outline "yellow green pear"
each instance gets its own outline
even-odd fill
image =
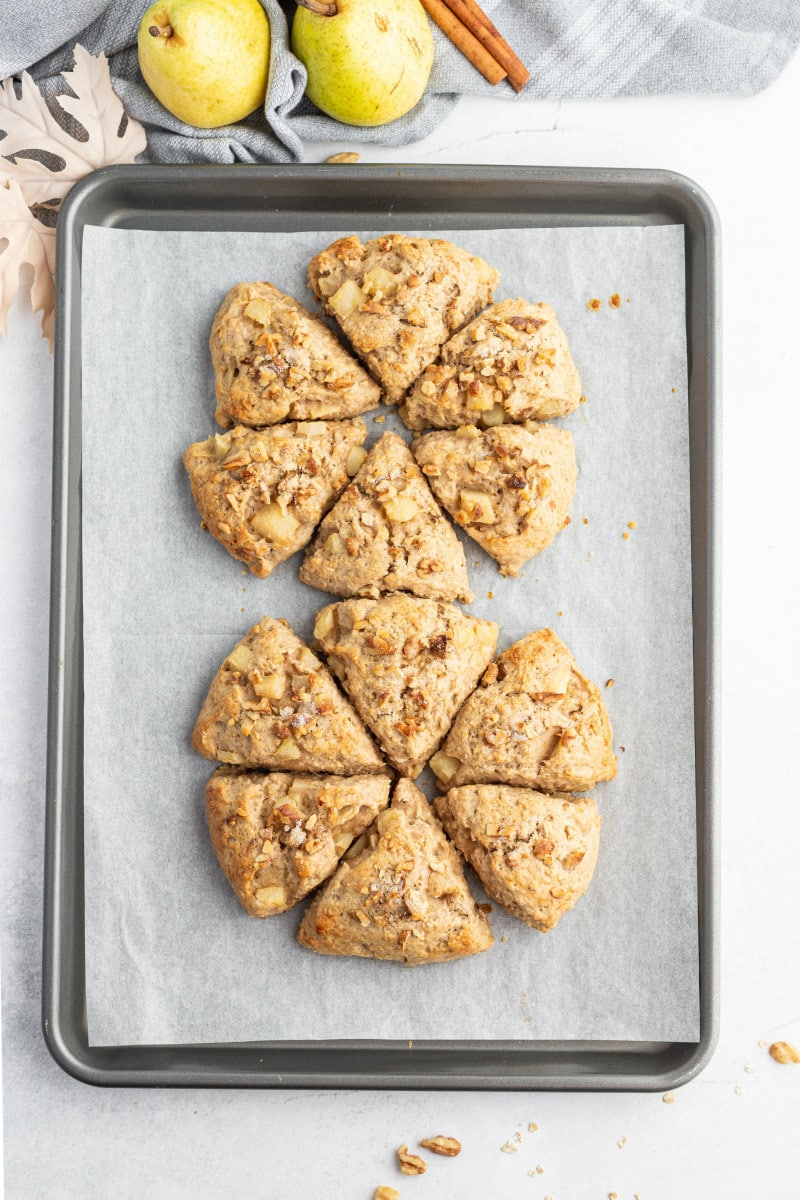
[[[426,87],[432,66],[434,47],[430,24],[419,0],[301,0],[293,21],[291,40],[292,51],[305,65],[308,75],[306,95],[321,110],[338,121],[357,126],[373,126],[385,124],[405,114],[419,101]]]
[[[139,65],[146,82],[157,98],[172,114],[189,124],[202,128],[215,128],[241,120],[264,102],[269,66],[270,32],[266,14],[259,0],[167,0],[150,6],[142,19],[138,34]]]

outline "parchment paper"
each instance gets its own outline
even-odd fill
[[[563,424],[574,433],[580,472],[571,525],[515,579],[503,580],[490,558],[464,535],[476,614],[499,622],[503,648],[530,630],[549,625],[565,640],[585,672],[605,688],[619,759],[619,778],[594,790],[603,818],[600,858],[590,891],[549,935],[539,934],[493,906],[494,948],[477,958],[409,970],[395,964],[318,957],[293,941],[303,907],[264,922],[245,916],[216,863],[205,825],[203,788],[213,766],[190,750],[189,735],[212,676],[231,647],[265,612],[283,618],[308,639],[316,610],[330,598],[297,582],[299,553],[262,581],[248,575],[201,527],[180,458],[185,446],[214,432],[213,381],[206,343],[212,318],[227,289],[238,280],[266,279],[313,307],[305,282],[307,259],[338,233],[233,234],[86,229],[83,250],[83,552],[84,556],[86,947],[89,1036],[92,1044],[346,1038],[697,1039],[698,986],[683,228],[663,227],[439,231],[501,269],[497,299],[518,296],[551,301],[568,333],[587,399]],[[379,425],[367,414],[371,440],[400,424],[392,414]]]

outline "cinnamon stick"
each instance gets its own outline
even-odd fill
[[[442,0],[421,0],[426,12],[449,39],[484,77],[494,86],[507,76],[507,69],[501,65]]]
[[[510,83],[518,93],[530,78],[530,73],[488,17],[474,0],[443,0],[452,12],[485,48],[501,67],[505,69]]]

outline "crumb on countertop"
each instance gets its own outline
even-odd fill
[[[589,300],[587,304],[587,308],[591,311],[597,311],[602,307],[602,302],[598,298],[594,297]]]
[[[792,1063],[800,1063],[800,1052],[793,1044],[783,1041],[779,1041],[771,1044],[769,1048],[769,1054],[778,1063],[784,1065]]]
[[[618,309],[621,305],[622,300],[619,293],[613,293],[609,299],[609,303],[610,307]]]

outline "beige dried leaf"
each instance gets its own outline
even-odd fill
[[[0,184],[0,248],[5,240],[5,247],[0,249],[0,331],[5,337],[7,330],[7,315],[18,289],[20,273],[26,264],[33,268],[31,304],[33,313],[42,312],[41,326],[43,335],[47,337],[51,350],[53,346],[55,297],[54,288],[55,253],[55,229],[43,225],[32,213],[17,182],[13,180],[4,185]]]
[[[61,95],[52,106],[75,119],[87,135],[83,142],[66,132],[29,75],[24,71],[18,96],[12,78],[0,83],[0,130],[6,134],[0,145],[0,332],[6,333],[6,317],[18,290],[21,266],[31,264],[34,274],[32,297],[33,312],[43,311],[42,330],[52,346],[54,301],[55,229],[44,225],[30,208],[60,202],[78,180],[98,167],[132,161],[147,148],[143,126],[128,117],[124,132],[119,132],[126,112],[112,87],[107,59],[103,54],[94,57],[80,45],[74,46],[75,69],[62,75],[74,95]],[[29,152],[46,155],[50,165],[25,155]]]

